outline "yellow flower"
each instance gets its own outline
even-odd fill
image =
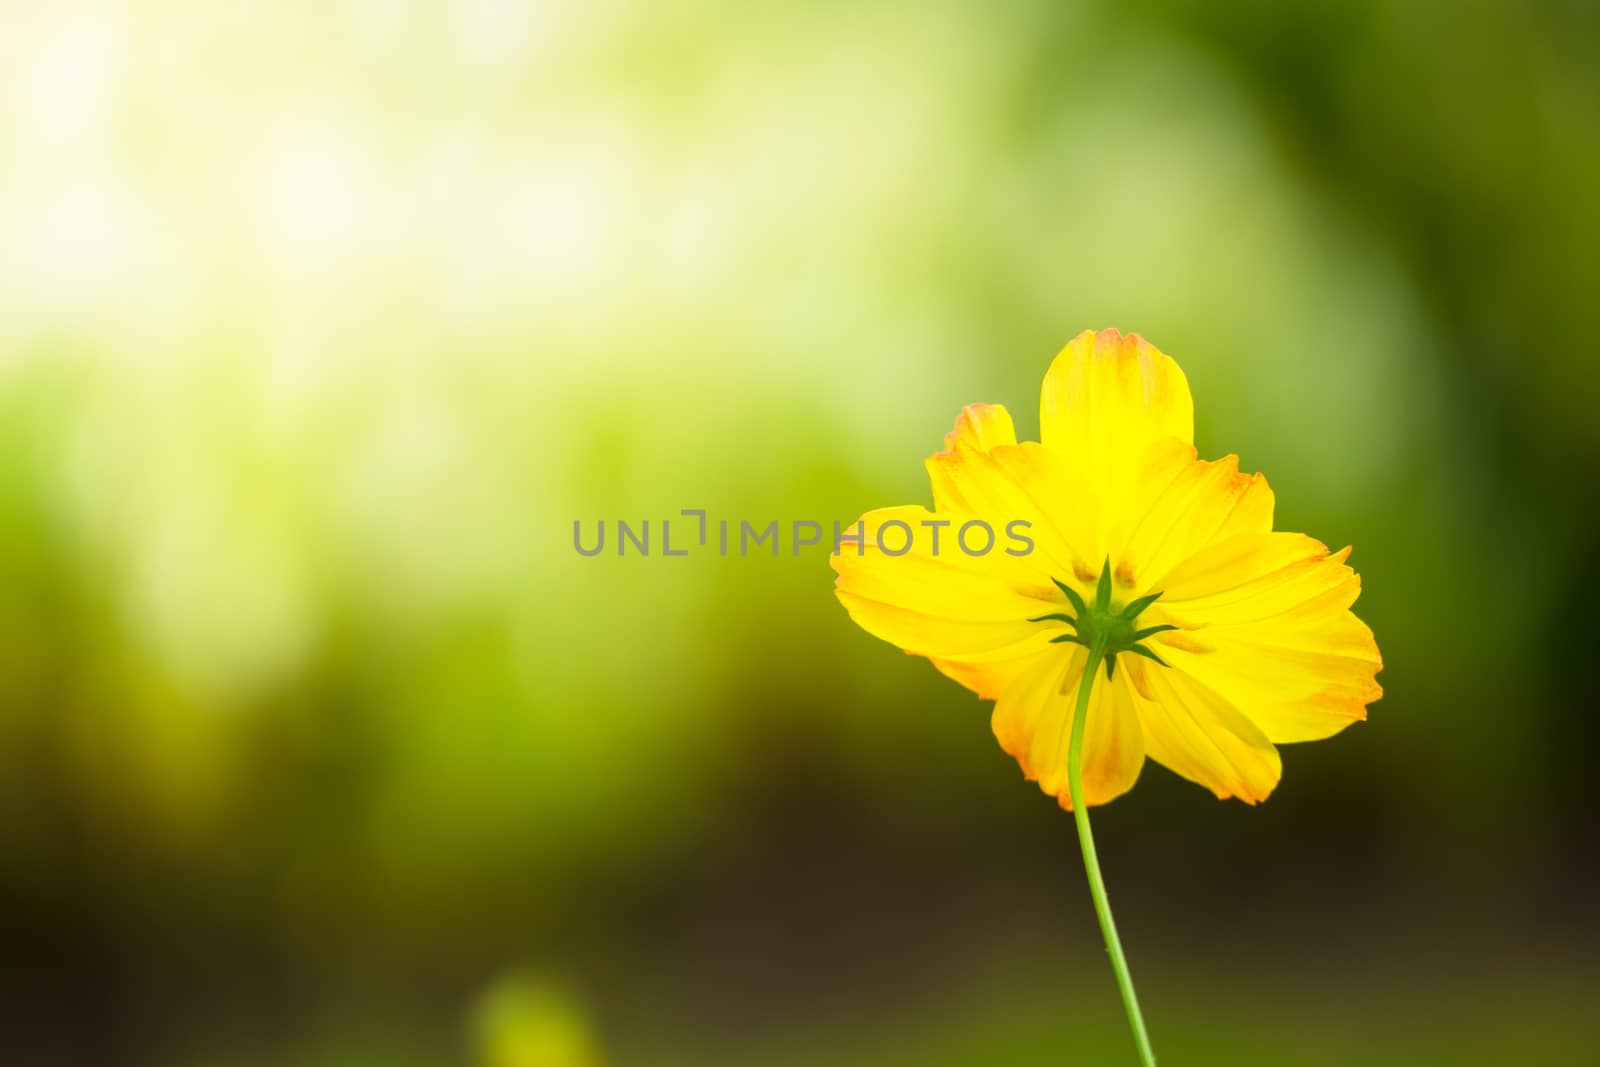
[[[1001,746],[1041,788],[1071,808],[1067,765],[1075,696],[1093,643],[1105,649],[1106,674],[1092,686],[1083,745],[1083,789],[1088,805],[1104,803],[1131,789],[1147,756],[1217,794],[1254,803],[1269,795],[1282,774],[1277,744],[1326,738],[1366,716],[1366,705],[1380,698],[1380,655],[1370,629],[1350,611],[1361,584],[1345,557],[1307,535],[1272,530],[1274,497],[1263,476],[1239,473],[1236,456],[1200,461],[1192,444],[1193,400],[1178,364],[1139,337],[1108,330],[1080,334],[1055,357],[1041,388],[1041,441],[1017,443],[1011,417],[1000,405],[969,405],[940,451],[927,459],[935,509],[904,505],[863,515],[860,539],[844,542],[833,558],[838,597],[862,629],[929,660],[941,671],[995,704],[991,725]]]

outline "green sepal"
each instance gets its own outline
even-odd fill
[[[1107,556],[1099,579],[1096,596],[1096,610],[1102,613],[1106,612],[1110,606],[1112,591],[1112,579],[1109,558]]]
[[[1052,578],[1053,582],[1064,594],[1080,616],[1087,612],[1087,605],[1079,593],[1070,586],[1059,580]]]
[[[1137,631],[1134,636],[1134,641],[1141,641],[1157,633],[1179,629],[1178,627],[1168,624],[1163,624]]]
[[[1137,599],[1126,605],[1121,613],[1124,618],[1130,621],[1135,620],[1142,611],[1161,597],[1163,593],[1157,592]]]
[[[1151,650],[1141,645],[1134,645],[1128,650],[1146,657],[1165,667],[1169,666],[1164,660]]]

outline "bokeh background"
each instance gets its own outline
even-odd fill
[[[1308,2],[736,4],[4,2],[0,14],[0,1060],[12,1065],[527,1067],[1118,1064],[1132,1057],[1066,819],[996,747],[977,699],[848,623],[821,549],[775,558],[577,556],[571,526],[708,509],[713,518],[849,520],[872,506],[928,500],[921,464],[966,402],[1003,401],[1033,437],[1038,383],[1056,348],[1086,326],[1140,331],[1183,363],[1197,398],[1200,447],[1270,474],[1284,526],[1350,544],[1387,665],[1371,720],[1326,743],[1287,749],[1284,784],[1261,808],[1219,802],[1152,764],[1135,792],[1096,813],[1103,860],[1158,1051],[1169,1064],[1586,1064],[1600,1045],[1594,609],[1600,598],[1600,299],[1600,26],[1592,3]]]

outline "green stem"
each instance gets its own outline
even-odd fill
[[[1079,688],[1069,747],[1068,780],[1077,830],[1092,898],[1108,953],[1143,1067],[1154,1067],[1156,1060],[1143,1020],[1127,963],[1120,944],[1100,868],[1088,816],[1088,805],[1083,801],[1081,758],[1089,700],[1096,673],[1104,659],[1104,644],[1097,641],[1091,648]]]

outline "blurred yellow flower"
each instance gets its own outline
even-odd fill
[[[474,1014],[479,1067],[603,1067],[604,1061],[578,1001],[559,983],[542,975],[518,972],[502,977],[481,997]]]
[[[1075,337],[1054,359],[1041,388],[1041,442],[1017,442],[1011,417],[1000,405],[969,405],[928,466],[935,509],[907,506],[872,511],[833,558],[838,598],[862,628],[919,656],[995,705],[991,725],[1003,749],[1017,759],[1027,777],[1070,809],[1068,738],[1073,734],[1074,694],[1090,661],[1104,661],[1105,679],[1093,685],[1082,733],[1083,793],[1089,805],[1104,803],[1131,789],[1147,756],[1222,796],[1257,802],[1271,793],[1282,773],[1276,744],[1325,738],[1366,716],[1366,705],[1379,698],[1380,655],[1370,629],[1350,611],[1361,584],[1345,557],[1307,535],[1272,530],[1274,496],[1263,476],[1239,473],[1236,456],[1202,462],[1192,444],[1193,400],[1178,364],[1136,335],[1107,330]],[[983,530],[1016,530],[1004,549],[987,545]]]

